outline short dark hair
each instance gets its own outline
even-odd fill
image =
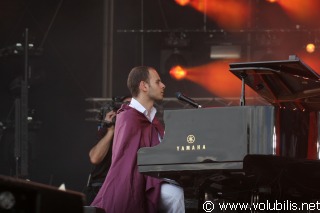
[[[147,66],[136,66],[138,67],[134,67],[130,72],[128,76],[127,83],[128,89],[130,90],[132,97],[137,97],[139,93],[139,86],[141,81],[145,81],[145,82],[149,83],[149,70],[154,68],[152,68]]]

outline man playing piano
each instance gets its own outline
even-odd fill
[[[149,147],[158,145],[164,134],[164,130],[161,124],[155,116],[156,110],[153,105],[157,101],[163,99],[165,86],[162,82],[156,70],[150,67],[140,66],[132,69],[129,74],[127,82],[128,87],[132,95],[132,99],[129,106],[123,105],[118,112],[114,138],[112,162],[109,172],[97,196],[91,205],[105,209],[106,212],[119,213],[126,213],[130,212],[141,213],[153,213],[162,212],[181,213],[185,211],[184,202],[184,196],[182,188],[178,186],[164,182],[163,180],[144,175],[139,173],[137,163],[137,151],[142,147]]]

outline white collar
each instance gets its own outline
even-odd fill
[[[157,111],[155,107],[152,107],[150,113],[150,117],[148,116],[148,112],[142,104],[141,106],[141,102],[140,104],[136,99],[132,98],[130,102],[129,106],[144,114],[147,119],[151,122],[152,122],[154,118]]]

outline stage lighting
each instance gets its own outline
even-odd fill
[[[187,34],[182,32],[178,33],[169,33],[169,35],[164,39],[164,43],[166,47],[177,48],[185,48],[189,46],[191,41]]]
[[[161,63],[160,71],[162,75],[168,75],[172,67],[178,66],[185,67],[189,66],[189,62],[188,62],[190,59],[189,52],[185,50],[181,50],[178,48],[175,48],[171,49],[161,50],[161,59],[160,63]]]
[[[241,58],[241,46],[231,45],[214,45],[216,46],[211,46],[210,58],[213,59],[237,59]]]
[[[265,0],[270,3],[274,3],[278,1],[276,0]]]
[[[183,67],[182,67],[178,65],[179,66],[175,66],[170,69],[169,73],[171,77],[177,80],[181,80],[185,78],[187,74],[186,68],[185,70]]]
[[[308,53],[314,53],[316,49],[316,47],[314,43],[308,43],[305,48]]]
[[[175,2],[181,6],[187,6],[185,5],[189,4],[190,0],[175,0]]]
[[[163,76],[168,75],[172,67],[178,66],[185,67],[189,66],[190,56],[191,55],[190,50],[190,46],[191,40],[187,34],[183,32],[172,32],[174,33],[169,33],[165,38],[164,36],[163,49],[161,50],[160,67],[160,71]]]

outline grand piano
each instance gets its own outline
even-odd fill
[[[310,201],[320,198],[320,168],[318,142],[318,111],[320,107],[320,76],[296,56],[290,56],[289,60],[240,63],[230,63],[230,71],[245,84],[250,87],[271,104],[270,105],[260,106],[240,106],[218,107],[176,110],[165,110],[164,114],[165,130],[165,135],[163,140],[158,146],[142,148],[138,151],[138,168],[141,173],[160,178],[166,178],[176,181],[185,189],[186,197],[194,197],[198,203],[198,212],[201,212],[203,201],[208,200],[226,200],[237,202],[253,203],[268,200],[274,201],[289,200],[300,202]]]

